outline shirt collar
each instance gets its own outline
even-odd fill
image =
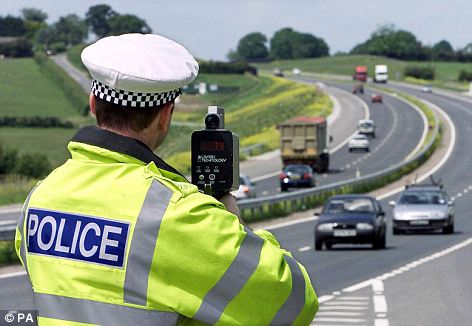
[[[84,143],[127,155],[137,159],[147,164],[153,162],[157,168],[170,172],[182,177],[186,180],[184,176],[174,168],[166,163],[166,162],[156,155],[143,143],[139,140],[121,135],[95,126],[88,126],[78,130],[71,140],[74,142]]]

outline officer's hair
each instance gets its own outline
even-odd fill
[[[105,127],[118,130],[132,130],[138,132],[143,130],[148,127],[157,116],[163,106],[164,105],[148,108],[134,108],[111,103],[99,98],[100,97],[95,96],[96,108],[96,119],[99,127]]]

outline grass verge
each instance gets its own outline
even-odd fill
[[[298,68],[305,72],[309,72],[352,76],[356,65],[363,65],[368,67],[369,76],[373,76],[375,65],[382,64],[388,65],[390,79],[394,80],[410,82],[417,84],[431,84],[434,86],[446,88],[458,91],[464,91],[468,90],[468,83],[458,82],[458,77],[461,70],[470,70],[470,63],[450,62],[437,62],[431,61],[427,62],[407,61],[398,60],[384,57],[368,55],[344,55],[311,59],[285,60],[280,60],[267,63],[255,64],[259,69],[270,70],[277,68],[290,71],[294,68]],[[415,80],[411,78],[405,78],[404,71],[407,66],[431,66],[435,68],[435,81],[429,81]]]
[[[14,241],[0,241],[0,267],[4,265],[8,265],[14,263],[19,263],[19,260],[15,250],[14,243]]]

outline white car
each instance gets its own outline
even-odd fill
[[[376,126],[373,120],[369,119],[360,119],[358,123],[358,132],[359,134],[370,135],[374,138],[375,138]]]
[[[351,138],[348,144],[349,152],[351,152],[354,150],[363,150],[367,152],[369,152],[369,141],[366,135],[362,134],[357,134],[352,138]]]
[[[426,85],[421,88],[423,89],[421,89],[423,93],[432,93],[432,87],[430,85]]]
[[[240,175],[240,184],[238,190],[231,192],[232,195],[236,197],[237,200],[244,199],[255,198],[256,196],[256,192],[254,187],[255,183],[250,180],[248,176],[244,175]]]

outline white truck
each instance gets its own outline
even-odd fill
[[[388,79],[388,69],[387,65],[376,65],[375,68],[374,82],[377,83],[387,83]]]

